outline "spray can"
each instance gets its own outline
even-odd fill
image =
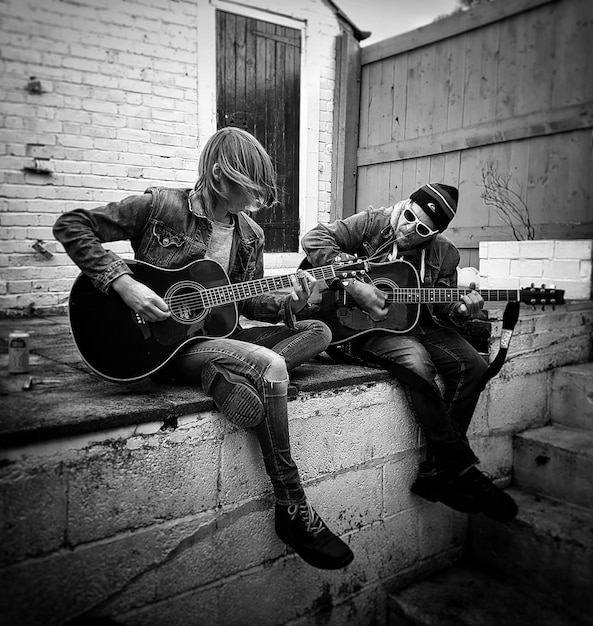
[[[29,371],[29,349],[30,341],[29,334],[23,331],[14,331],[9,334],[9,365],[8,369],[10,374],[25,373]]]

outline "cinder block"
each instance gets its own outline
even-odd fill
[[[413,449],[408,452],[400,455],[395,459],[387,461],[383,467],[383,503],[385,515],[390,516],[419,505],[420,501],[409,489],[416,478],[420,461],[424,458],[424,450]]]
[[[535,281],[540,280],[543,275],[543,261],[535,260],[512,260],[510,264],[510,276],[521,278],[522,280]]]
[[[488,433],[506,432],[516,432],[524,429],[534,424],[543,424],[547,419],[547,390],[550,379],[550,373],[545,371],[530,374],[526,371],[511,376],[500,376],[490,381],[488,388]],[[532,364],[529,369],[534,369]],[[540,390],[538,394],[535,390]]]
[[[579,365],[566,366],[555,370],[552,374],[550,400],[550,413],[552,422],[574,428],[578,428],[593,431],[593,363],[584,363]]]
[[[217,490],[219,443],[211,439],[200,440],[192,437],[192,431],[188,430],[183,441],[178,440],[180,433],[176,431],[171,438],[166,432],[145,438],[144,447],[128,450],[122,442],[114,441],[96,445],[90,449],[81,451],[65,466],[64,471],[68,484],[68,538],[72,545],[111,536],[122,531],[149,525],[156,519],[169,519],[182,518],[214,507],[217,503]]]
[[[560,240],[555,241],[555,257],[560,259],[564,258],[571,259],[591,260],[593,253],[593,240],[590,239],[586,240],[572,240],[568,241]]]
[[[511,259],[496,259],[489,258],[488,260],[480,263],[480,275],[491,276],[495,276],[499,275],[506,276],[510,275]]]
[[[538,240],[536,241],[522,241],[518,242],[519,250],[518,258],[523,259],[552,259],[554,255],[554,240]]]
[[[9,463],[0,470],[0,500],[2,504],[2,513],[0,527],[0,563],[4,565],[27,558],[36,558],[62,549],[66,532],[67,506],[67,480],[58,464],[52,463],[44,467],[22,467],[16,473]]]
[[[511,259],[519,257],[519,242],[511,241],[491,241],[489,242],[480,242],[479,247],[479,253],[480,259],[484,258],[493,259]]]
[[[512,472],[513,462],[513,432],[505,432],[490,436],[470,437],[470,444],[472,449],[480,461],[479,469],[487,474],[492,478],[498,481],[501,486],[505,486],[509,483]]]
[[[255,432],[240,429],[228,433],[221,442],[220,459],[220,468],[218,478],[218,497],[221,505],[226,506],[248,499],[271,493],[272,489],[270,480],[265,470],[262,453]]]
[[[420,558],[425,559],[454,550],[462,551],[466,543],[468,524],[468,516],[453,510],[440,503],[431,503],[414,496],[420,504],[419,514],[418,518],[419,522],[418,533]]]
[[[556,260],[544,261],[543,277],[548,281],[548,285],[553,279],[574,279],[579,278],[581,273],[580,262],[577,260]]]
[[[527,431],[517,436],[515,442],[515,461],[514,474],[517,485],[523,489],[552,497],[593,510],[593,432],[566,428],[557,426],[548,426],[541,428]]]
[[[348,471],[319,479],[304,486],[309,501],[332,530],[341,535],[380,521],[383,517],[383,476],[382,467],[371,466],[352,469]]]
[[[25,624],[38,625],[47,624],[49,615],[53,623],[62,623],[104,602],[107,615],[111,612],[110,603],[116,601],[127,606],[137,606],[141,595],[145,598],[154,598],[154,575],[168,559],[174,560],[176,552],[183,544],[184,539],[191,536],[197,525],[195,519],[122,535],[103,542],[97,542],[76,548],[55,552],[42,559],[31,559],[0,571],[0,582],[3,592],[0,596],[0,611],[6,624]],[[148,578],[151,582],[144,588]]]

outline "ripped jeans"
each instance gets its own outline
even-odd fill
[[[270,326],[239,329],[229,338],[207,339],[193,343],[179,353],[165,369],[163,377],[187,384],[200,384],[202,366],[211,361],[237,376],[242,377],[258,391],[263,401],[265,413],[263,421],[254,428],[262,451],[265,468],[271,480],[277,502],[286,505],[301,503],[305,497],[296,465],[291,457],[288,421],[287,396],[289,381],[288,372],[322,352],[330,344],[331,332],[324,323],[314,320],[296,321],[294,330],[282,324]]]

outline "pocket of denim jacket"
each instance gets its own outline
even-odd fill
[[[160,222],[158,222],[153,225],[153,235],[156,239],[159,245],[165,248],[173,246],[178,248],[182,246],[184,242],[184,237],[181,235],[170,229]]]

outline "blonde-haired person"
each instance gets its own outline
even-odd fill
[[[130,240],[137,259],[168,269],[183,267],[194,260],[206,258],[216,261],[226,270],[233,284],[261,278],[263,274],[264,235],[262,229],[246,212],[277,204],[276,174],[270,156],[253,135],[239,128],[227,127],[216,132],[207,142],[200,156],[198,177],[194,189],[151,187],[145,193],[90,210],[78,209],[65,213],[55,222],[54,233],[72,259],[100,290],[117,293],[130,308],[147,321],[156,322],[167,319],[171,313],[165,301],[148,286],[137,281],[124,261],[101,245],[103,241]],[[321,569],[337,569],[347,566],[353,559],[352,551],[341,539],[332,533],[307,501],[290,449],[287,404],[289,371],[320,353],[328,346],[331,334],[326,325],[315,320],[297,321],[294,315],[305,307],[316,286],[312,275],[306,274],[305,285],[295,280],[290,295],[264,294],[246,300],[239,305],[240,313],[248,318],[276,324],[235,330],[230,337],[202,339],[187,345],[157,374],[161,379],[202,386],[232,423],[255,429],[275,495],[275,526],[278,536],[310,564]]]

